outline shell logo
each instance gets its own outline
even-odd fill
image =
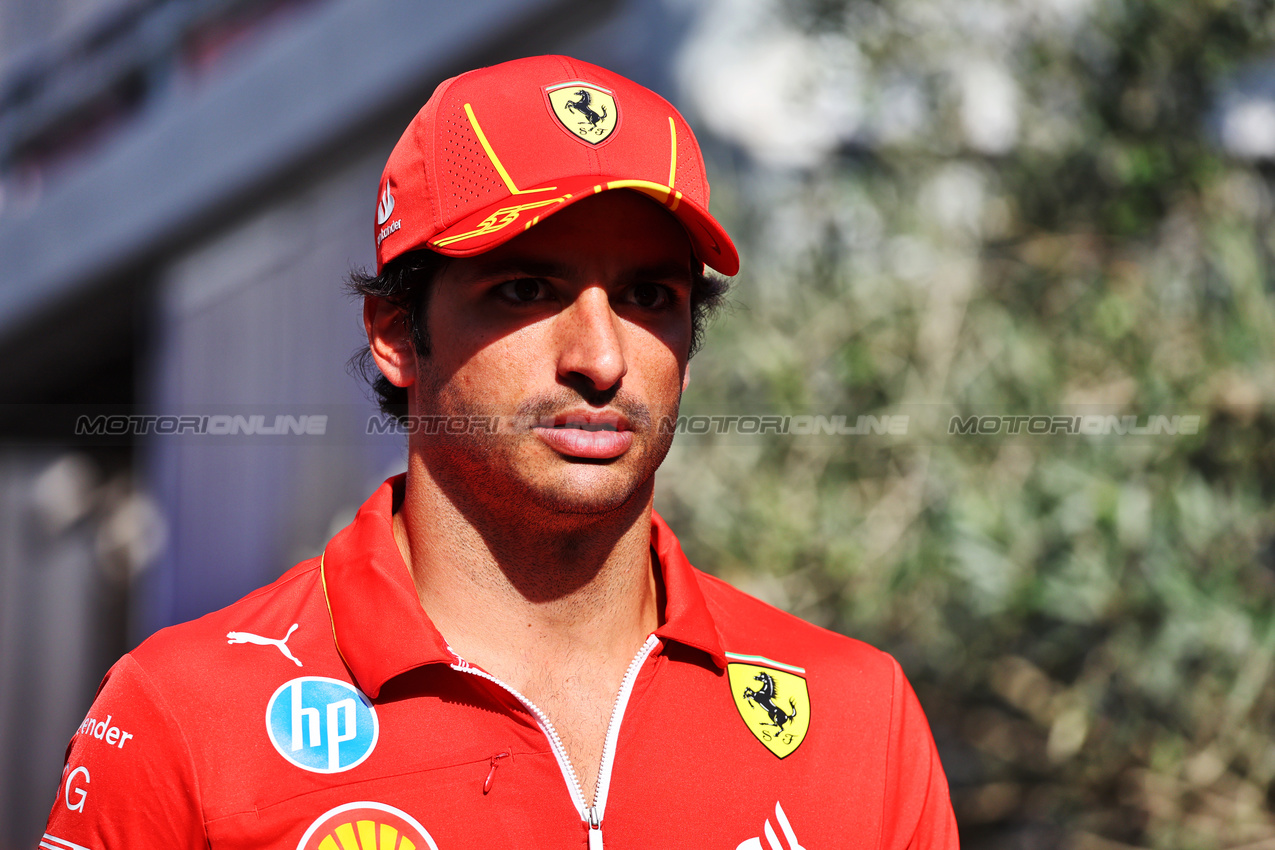
[[[382,803],[364,801],[345,804],[329,810],[312,823],[297,846],[297,850],[438,850],[437,846],[423,826],[407,813]]]

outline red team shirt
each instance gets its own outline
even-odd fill
[[[72,744],[41,848],[63,850],[215,848],[226,850],[457,850],[461,848],[549,848],[783,850],[842,848],[956,848],[957,836],[947,785],[925,717],[898,664],[886,654],[783,613],[691,567],[663,519],[653,517],[652,543],[668,599],[661,624],[632,662],[611,718],[595,803],[589,807],[548,718],[507,686],[455,655],[425,615],[390,529],[396,478],[380,487],[322,554],[227,608],[156,634],[111,668]]]

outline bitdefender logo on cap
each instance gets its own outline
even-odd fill
[[[609,138],[618,124],[618,108],[611,90],[580,81],[572,81],[544,87],[552,113],[564,128],[578,139],[596,145]]]

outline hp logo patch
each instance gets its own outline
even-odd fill
[[[266,724],[269,737],[276,750],[288,761],[300,768],[317,773],[335,773],[348,770],[363,762],[373,751],[379,737],[379,722],[373,706],[359,690],[349,683],[325,677],[301,677],[289,681],[275,691],[267,705]]]

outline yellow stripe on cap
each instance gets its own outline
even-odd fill
[[[607,189],[627,188],[636,190],[648,195],[668,207],[671,211],[677,209],[683,196],[681,192],[675,190],[668,186],[651,181],[641,180],[621,180],[608,182]]]
[[[670,115],[669,120],[671,143],[670,168],[669,174],[668,185],[671,189],[675,184],[675,180],[677,157],[677,140],[674,120]]]
[[[478,139],[486,154],[505,184],[509,192],[514,195],[556,190],[556,186],[529,190],[520,190],[515,184],[488,141],[477,120],[471,104],[467,102],[463,105],[465,111]]]
[[[525,211],[560,203],[572,196],[569,194],[559,197],[503,207],[491,213],[473,230],[463,233],[434,240],[432,244],[440,248],[454,243],[489,234],[503,229],[515,223]]]

